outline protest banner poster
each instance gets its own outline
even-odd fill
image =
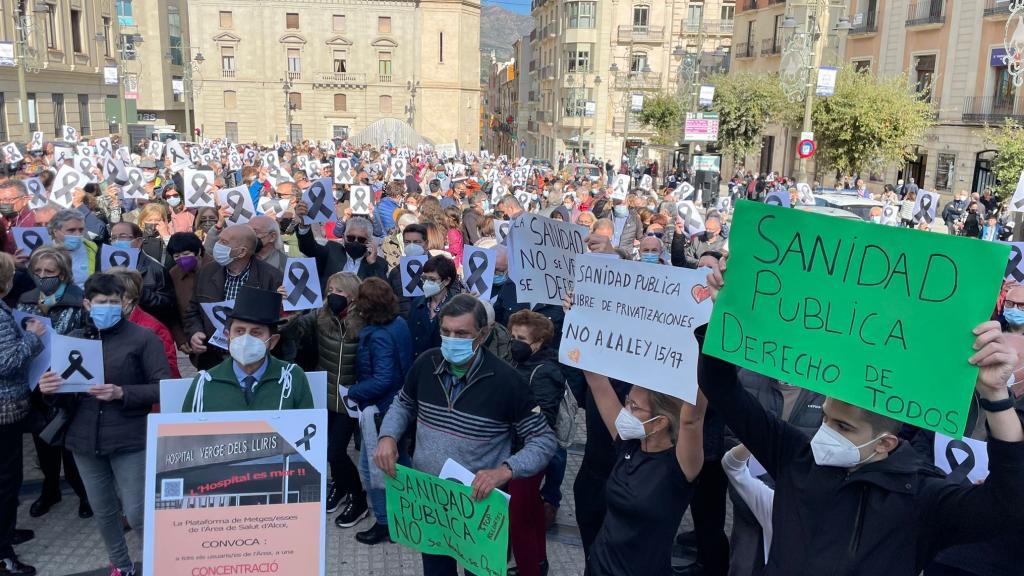
[[[12,312],[13,318],[17,326],[24,332],[27,319],[34,319],[40,322],[46,326],[46,332],[40,339],[43,345],[43,349],[32,360],[29,366],[27,384],[29,389],[33,390],[37,387],[39,379],[49,369],[50,364],[53,328],[50,318],[33,314],[18,310]]]
[[[130,247],[126,248],[120,248],[107,244],[100,244],[100,250],[99,261],[101,272],[107,272],[110,268],[119,267],[123,267],[132,270],[136,270],[141,250],[137,248]]]
[[[703,352],[735,364],[923,428],[958,437],[962,435],[978,370],[966,361],[973,353],[973,329],[989,318],[1000,287],[1009,248],[1001,244],[912,230],[881,226],[745,201],[738,202],[731,231],[727,281],[715,305]],[[941,331],[935,329],[934,318],[944,318]]]
[[[986,479],[989,473],[987,446],[986,442],[965,437],[959,439],[955,439],[937,432],[934,439],[934,465],[946,472],[948,479],[956,483],[962,482],[965,478],[972,483],[977,483]]]
[[[51,186],[50,199],[64,208],[70,208],[72,204],[74,191],[75,189],[82,188],[89,182],[89,177],[72,167],[65,164],[60,167]]]
[[[247,224],[256,214],[256,210],[251,196],[247,187],[243,186],[237,186],[232,188],[224,189],[217,191],[218,200],[221,207],[228,207],[231,213],[226,220],[226,225]]]
[[[626,197],[629,191],[630,181],[630,176],[625,174],[618,174],[613,181],[613,190],[611,196],[612,200],[625,200]]]
[[[16,246],[20,250],[26,255],[30,255],[35,249],[45,245],[51,244],[51,239],[48,231],[46,227],[13,227],[12,232]]]
[[[496,489],[481,501],[473,500],[471,487],[396,464],[396,474],[394,478],[385,475],[386,489],[386,505],[389,522],[388,526],[392,540],[423,553],[453,557],[465,570],[479,575],[504,576],[507,572],[508,536],[508,502]]]
[[[371,214],[373,211],[373,194],[369,186],[365,185],[355,185],[350,188],[350,207],[352,214],[363,215]]]
[[[302,191],[302,201],[306,204],[308,211],[303,223],[308,224],[331,221],[336,218],[336,208],[332,182],[331,178],[324,177],[313,181],[309,187]]]
[[[70,337],[57,334],[52,334],[50,338],[51,349],[50,360],[50,370],[65,380],[58,393],[72,393],[87,392],[90,387],[105,383],[102,344],[101,340],[94,340]]]
[[[29,209],[34,210],[41,208],[49,203],[49,193],[39,177],[30,177],[23,180],[31,196],[29,204]]]
[[[423,255],[421,256],[402,256],[400,260],[400,274],[404,297],[413,297],[423,295],[421,275],[423,266],[430,257]]]
[[[211,170],[197,170],[189,168],[184,168],[183,180],[184,188],[184,205],[188,208],[215,207],[215,202],[213,194],[211,192],[215,182],[214,172]]]
[[[474,293],[482,297],[490,298],[497,254],[495,250],[466,245],[464,249],[462,264],[462,271],[464,282],[470,293]]]
[[[511,244],[508,251],[509,269],[514,269],[518,300],[522,302],[551,304],[561,306],[563,298],[572,290],[572,281],[575,270],[575,257],[586,252],[585,238],[588,234],[587,228],[525,212],[512,222],[510,233]]]
[[[285,267],[283,285],[286,295],[283,302],[283,310],[287,312],[322,308],[323,301],[315,258],[288,258]]]
[[[212,334],[208,334],[208,344],[227,350],[228,350],[228,343],[225,331],[227,324],[227,315],[234,308],[234,299],[213,303],[201,303],[201,307],[211,322],[212,326]]]
[[[1010,247],[1010,251],[1005,270],[1004,280],[1016,282],[1020,284],[1024,284],[1024,242],[1001,242]],[[19,229],[15,228],[15,232]]]
[[[324,575],[326,513],[325,509],[327,424],[325,410],[304,410],[152,414],[148,419],[147,434],[145,496],[144,563],[148,576],[173,576],[202,573],[219,574],[263,573]]]
[[[700,352],[693,331],[708,322],[712,308],[709,289],[706,285],[707,268],[695,270],[608,258],[593,253],[576,257],[573,304],[564,321],[563,339],[559,349],[559,360],[564,364],[624,381],[695,403],[697,392],[697,361]]]

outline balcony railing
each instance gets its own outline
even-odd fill
[[[301,72],[299,71],[288,71],[287,74],[287,78],[290,80],[297,80],[301,79]]]
[[[875,33],[877,32],[877,22],[874,20],[866,20],[861,23],[852,26],[848,33],[850,35],[859,35]]]
[[[761,55],[763,56],[780,54],[782,49],[782,40],[781,35],[774,37],[762,40]]]
[[[733,52],[736,58],[752,58],[755,54],[754,42],[752,39],[748,42],[742,42],[735,45]]]
[[[1010,12],[1010,4],[1013,3],[1009,0],[986,0],[985,7],[983,13],[985,17],[1001,15],[1008,15]]]
[[[224,78],[234,78],[237,72],[233,69],[229,70],[222,69],[221,73],[221,77]]]
[[[648,126],[644,125],[634,118],[629,118],[628,130],[631,134],[652,133],[652,129]],[[617,117],[613,122],[613,132],[618,133],[624,133],[626,130],[626,120]]]
[[[378,74],[377,79],[378,77],[378,83],[384,84],[391,83],[393,78],[393,74]]]
[[[638,42],[643,43],[659,43],[664,41],[664,26],[648,26],[624,25],[618,27],[617,34],[617,41],[620,43]]]
[[[1001,123],[1007,120],[1013,120],[1017,122],[1024,122],[1024,99],[1019,98],[1015,100],[1007,98],[979,97],[969,96],[965,98],[962,115],[963,122],[971,124],[992,124]]]
[[[657,89],[661,87],[661,81],[662,77],[661,73],[652,72],[648,73],[638,72],[616,72],[613,77],[616,88],[625,88],[642,90],[647,89]]]
[[[703,30],[708,34],[732,34],[734,30],[734,20],[709,20],[705,19],[703,22]],[[698,27],[696,32],[690,32],[690,24],[684,21],[683,26],[687,33],[699,33],[701,28],[702,27]]]
[[[366,73],[317,73],[314,79],[314,87],[357,87],[366,85]]]
[[[944,0],[923,0],[908,5],[908,15],[905,25],[909,27],[914,26],[920,26],[936,24],[941,24],[945,23]]]

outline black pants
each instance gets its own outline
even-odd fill
[[[729,563],[729,543],[724,530],[726,511],[726,495],[728,480],[719,460],[706,460],[697,478],[690,507],[695,529],[697,552],[697,559],[703,566],[705,576],[727,576]]]
[[[21,423],[0,426],[0,473],[0,559],[15,557],[12,543],[13,533],[16,526],[19,496],[23,478],[23,450],[22,439],[23,427]]]
[[[62,463],[63,465],[65,478],[80,500],[87,500],[87,495],[72,453],[61,446],[53,446],[40,439],[38,435],[33,434],[33,441],[44,478],[41,496],[53,500],[60,498],[61,494],[60,481]]]
[[[601,528],[607,507],[606,502],[606,487],[607,477],[590,470],[585,460],[581,466],[573,486],[576,511],[576,519],[584,550],[585,557],[589,559],[589,551]]]
[[[357,420],[345,414],[335,412],[328,410],[328,434],[327,459],[330,465],[332,479],[336,488],[342,494],[351,494],[356,498],[364,493],[357,467],[348,454],[347,450],[349,443],[358,427]]]

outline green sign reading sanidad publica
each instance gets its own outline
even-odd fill
[[[507,569],[508,535],[508,501],[496,490],[480,502],[471,498],[472,488],[455,481],[447,480],[397,464],[395,478],[386,477],[386,501],[390,535],[393,540],[427,554],[446,555],[455,558],[464,569],[480,576],[505,576]]]
[[[718,296],[702,351],[742,367],[812,390],[913,425],[955,437],[962,437],[978,370],[966,361],[973,353],[973,328],[989,319],[998,294],[1009,248],[1002,244],[848,220],[752,202],[737,202],[729,239],[730,249],[725,285]]]

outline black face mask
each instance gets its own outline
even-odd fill
[[[348,310],[348,300],[346,296],[341,294],[329,294],[327,297],[327,304],[332,313],[337,316]]]
[[[358,259],[364,256],[367,251],[366,245],[355,242],[345,242],[344,249],[349,258]]]
[[[530,345],[522,340],[512,339],[510,344],[511,348],[511,356],[514,361],[520,363],[529,359],[534,353]]]
[[[0,215],[8,219],[12,219],[16,217],[18,213],[13,203],[0,203]]]
[[[47,277],[40,277],[33,274],[32,279],[41,293],[47,296],[52,296],[59,288],[62,283],[61,279],[57,276]]]
[[[216,221],[207,220],[199,221],[199,228],[205,232],[209,232],[216,224]]]

